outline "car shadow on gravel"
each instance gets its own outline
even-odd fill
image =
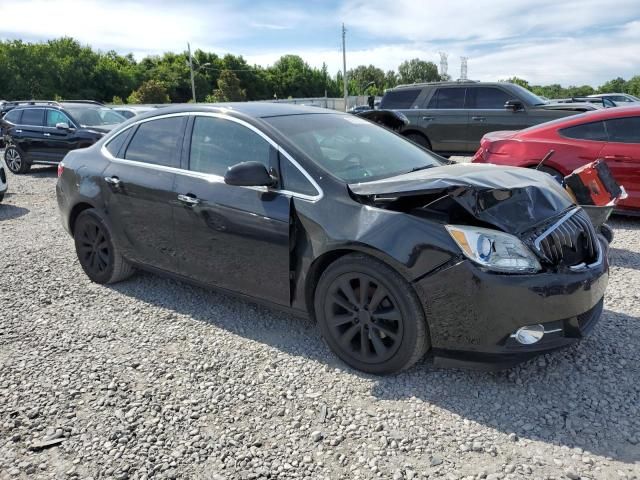
[[[609,254],[610,264],[617,267],[634,269],[636,270],[640,270],[640,253],[626,249],[616,248],[611,248]]]
[[[57,166],[32,166],[31,170],[26,175],[37,178],[55,178],[57,175]]]
[[[462,418],[518,437],[582,450],[628,463],[640,462],[640,374],[638,348],[640,341],[640,318],[605,309],[603,317],[590,336],[570,348],[545,355],[505,371],[487,372],[425,368],[415,368],[401,375],[378,380],[371,393],[379,399],[392,400],[415,397],[444,409]]]
[[[28,214],[30,210],[25,208],[12,205],[8,204],[0,203],[0,221],[10,220],[18,218]]]
[[[353,370],[341,363],[329,350],[322,340],[319,332],[311,321],[226,294],[219,293],[141,271],[130,280],[106,287],[130,297],[169,310],[169,318],[179,314],[287,353],[339,369],[372,382],[371,394],[381,400],[403,401],[409,398],[416,398],[446,410],[467,420],[488,426],[506,434],[514,433],[519,437],[570,447],[579,447],[586,451],[628,462],[640,461],[640,414],[640,371],[637,366],[640,362],[637,346],[640,342],[640,319],[607,310],[592,334],[574,347],[546,355],[509,370],[494,373],[434,368],[428,356],[410,370],[394,376],[378,377]]]

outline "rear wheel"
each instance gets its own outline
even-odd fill
[[[354,368],[370,373],[381,374],[394,373],[409,368],[423,356],[429,347],[427,328],[422,307],[411,285],[395,271],[383,263],[364,254],[350,254],[339,259],[328,267],[321,277],[315,292],[314,307],[322,334],[329,346],[339,358]]]
[[[74,238],[77,255],[82,268],[92,281],[103,284],[114,283],[125,279],[133,273],[133,268],[120,254],[112,239],[111,233],[107,225],[93,209],[87,209],[80,213],[74,225]]]
[[[408,139],[429,150],[431,150],[431,145],[428,139],[422,135],[417,133],[410,133],[406,135],[405,135]]]
[[[10,171],[15,174],[23,174],[28,172],[30,168],[30,164],[27,163],[22,152],[17,146],[11,145],[6,148],[4,156],[5,163]]]

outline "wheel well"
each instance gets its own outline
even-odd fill
[[[72,235],[74,232],[75,222],[82,211],[92,208],[94,207],[87,203],[80,203],[75,205],[72,210],[69,217],[69,227]]]
[[[413,135],[418,135],[424,138],[429,144],[431,147],[431,143],[428,137],[423,132],[416,130],[404,130],[406,131],[402,131],[402,135],[406,137],[406,136]]]

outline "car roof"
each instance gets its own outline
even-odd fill
[[[520,131],[523,135],[532,134],[543,131],[550,130],[554,130],[596,121],[634,116],[640,116],[640,106],[626,106],[620,107],[600,109],[579,114],[565,117],[548,122],[532,126]]]
[[[267,102],[238,102],[236,103],[224,103],[206,104],[202,103],[194,104],[177,104],[154,110],[138,117],[137,119],[163,115],[174,113],[194,112],[222,112],[231,114],[236,113],[245,116],[256,118],[263,118],[277,116],[297,115],[306,114],[338,114],[343,113],[337,111],[322,108],[291,104]]]

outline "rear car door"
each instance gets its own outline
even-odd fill
[[[506,90],[495,86],[488,87],[484,86],[470,86],[467,90],[467,100],[466,104],[470,114],[469,123],[467,151],[476,151],[479,147],[481,138],[487,133],[504,130],[521,130],[531,125],[527,117],[527,112],[523,109],[515,111],[506,109],[504,104],[509,100],[519,100]]]
[[[420,122],[421,130],[425,133],[431,144],[433,151],[447,153],[463,152],[468,151],[468,132],[469,116],[465,106],[466,87],[438,87],[430,97],[425,99],[426,103],[426,108],[420,110],[421,115]]]
[[[175,177],[178,170],[187,117],[183,115],[171,115],[145,121],[116,136],[105,145],[110,157],[110,163],[103,173],[103,192],[114,232],[126,258],[133,261],[175,273],[177,269],[176,251],[173,226],[173,205],[176,200],[173,191]]]
[[[605,123],[608,134],[609,140],[602,150],[601,154],[618,183],[624,186],[629,196],[619,204],[620,208],[627,208],[640,209],[640,117],[627,117],[606,120]]]
[[[24,153],[28,162],[46,159],[46,150],[44,142],[43,127],[45,110],[42,108],[26,108],[22,110],[22,115],[19,123],[8,132],[11,136],[13,143],[19,147]]]
[[[79,141],[77,134],[77,127],[73,122],[65,113],[55,109],[46,109],[45,125],[43,129],[44,143],[44,149],[48,160],[57,162],[61,161],[70,150],[77,148]],[[55,125],[65,123],[70,128],[59,128]]]
[[[273,189],[226,185],[223,177],[230,166],[247,161],[259,161],[269,169],[277,167],[277,149],[251,125],[236,119],[217,115],[210,116],[198,115],[193,117],[185,151],[189,153],[184,164],[185,170],[176,176],[175,197],[183,200],[173,208],[180,274],[200,282],[253,296],[283,305],[290,305],[289,266],[289,242],[290,196]]]

